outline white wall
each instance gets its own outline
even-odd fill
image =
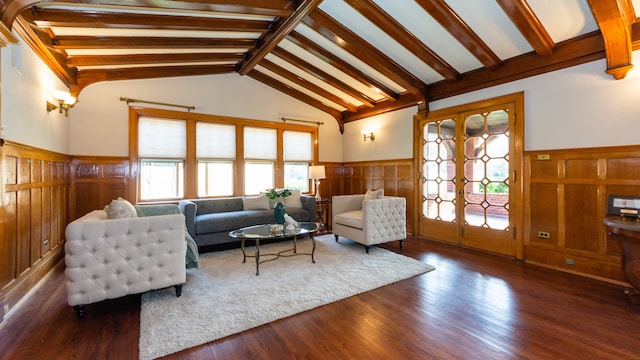
[[[418,107],[416,106],[352,122],[345,124],[344,140],[344,162],[379,160],[404,159],[413,157],[413,144],[412,140],[413,128],[413,116],[418,112]],[[361,133],[363,129],[373,129],[375,134],[375,141],[370,141],[369,139],[365,142]]]
[[[525,151],[541,150],[634,145],[640,144],[638,129],[640,125],[640,69],[632,69],[623,80],[615,80],[605,72],[606,64],[605,59],[517,81],[430,103],[429,110],[437,110],[522,91],[525,93]],[[344,140],[344,161],[363,161],[412,158],[413,116],[418,110],[416,106],[407,109],[345,124]],[[377,127],[376,140],[364,142],[359,130]],[[640,68],[640,51],[634,51],[633,62]]]
[[[615,80],[606,73],[605,59],[585,64],[454,97],[431,103],[430,109],[435,110],[521,91],[525,91],[525,150],[541,150],[632,145],[640,144],[637,128],[640,124],[640,69],[632,69],[623,80]],[[633,56],[633,63],[640,67],[640,51],[634,51]]]
[[[2,103],[0,115],[1,128],[0,137],[15,142],[65,154],[69,152],[69,123],[71,119],[55,111],[48,113],[46,109],[46,100],[57,103],[53,95],[54,90],[68,90],[66,86],[61,82],[31,50],[26,44],[10,44],[0,49],[1,73],[1,99]]]
[[[68,118],[56,112],[46,113],[45,100],[53,100],[52,90],[65,88],[26,45],[10,45],[1,49],[2,123],[2,137],[15,142],[72,155],[127,156],[128,123],[127,106],[118,99],[122,96],[147,100],[197,106],[196,112],[271,121],[278,121],[282,116],[325,122],[320,128],[320,162],[365,161],[388,159],[412,158],[413,116],[418,110],[414,107],[345,124],[344,135],[340,134],[337,123],[331,116],[249,78],[237,74],[97,83],[81,91],[78,104],[71,110]],[[637,129],[640,120],[640,69],[631,70],[625,79],[616,81],[604,72],[606,68],[605,59],[430,103],[430,109],[435,110],[521,91],[525,91],[525,150],[538,150],[639,144]],[[365,128],[376,128],[376,140],[364,142],[359,131]],[[633,63],[640,64],[640,51],[635,51]]]
[[[80,93],[79,102],[72,110],[74,115],[71,127],[71,139],[70,152],[75,155],[128,156],[128,108],[125,102],[119,101],[120,97],[124,97],[175,104],[197,106],[194,112],[269,121],[279,121],[283,117],[324,122],[319,131],[319,161],[342,161],[342,140],[337,122],[333,117],[269,87],[251,78],[233,74],[223,75],[170,78],[145,80],[102,82],[88,86]],[[132,106],[160,107],[153,105],[131,103]],[[175,110],[182,110],[177,108],[169,108]]]

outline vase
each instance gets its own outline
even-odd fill
[[[275,206],[274,207],[275,223],[278,224],[284,224],[284,216],[286,208],[282,202],[277,202]]]

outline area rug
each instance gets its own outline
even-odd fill
[[[362,246],[346,240],[336,243],[332,235],[316,237],[315,265],[309,256],[300,256],[281,258],[260,264],[260,276],[255,276],[255,258],[248,258],[246,263],[242,263],[242,254],[240,249],[200,254],[200,269],[188,270],[186,283],[181,297],[177,298],[173,288],[149,292],[142,296],[139,350],[140,360],[153,359],[231,335],[277,320],[414,276],[434,270],[432,266],[411,258],[377,247],[372,247],[368,255]],[[292,246],[291,241],[260,246],[262,259],[266,253],[276,253]],[[298,240],[298,252],[311,252],[311,239]],[[253,254],[254,248],[249,246],[247,254]]]

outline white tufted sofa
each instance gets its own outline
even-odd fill
[[[372,245],[399,240],[401,249],[406,236],[406,199],[402,197],[396,197],[386,196],[380,199],[364,200],[365,195],[342,195],[332,197],[332,231],[337,242],[340,236],[364,245],[367,253]]]
[[[186,282],[185,261],[185,222],[183,214],[177,214],[121,219],[108,219],[105,210],[95,210],[72,222],[66,227],[65,260],[66,268],[65,272],[68,304],[74,307],[79,320],[84,317],[84,306],[95,302],[172,286],[176,286],[176,294],[180,297],[182,286]]]

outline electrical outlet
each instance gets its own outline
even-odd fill
[[[550,234],[549,232],[539,231],[538,233],[538,237],[541,238],[548,239],[550,238]]]
[[[566,264],[569,265],[574,265],[574,259],[568,258],[566,260]]]
[[[49,244],[49,243],[48,239],[44,239],[46,240],[43,240],[43,246],[44,248],[48,248]]]

